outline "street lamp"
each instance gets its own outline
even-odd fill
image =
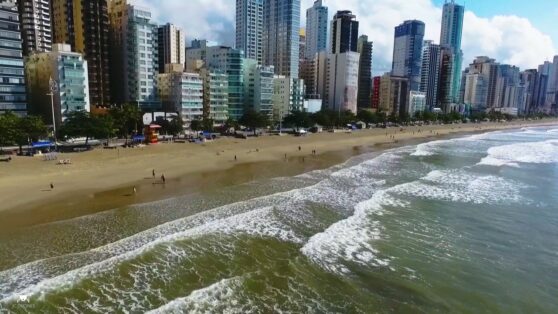
[[[58,91],[58,86],[57,82],[50,77],[49,82],[49,89],[50,93],[46,94],[51,96],[51,104],[52,114],[53,128],[53,132],[55,145],[55,149],[57,152],[58,148],[57,145],[56,124],[55,118],[54,103],[54,93]]]

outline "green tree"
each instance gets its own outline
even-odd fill
[[[369,110],[360,110],[357,114],[357,119],[362,121],[368,124],[376,124],[380,122],[380,115]]]
[[[86,138],[85,145],[88,145],[89,139],[94,136],[95,131],[95,121],[88,112],[84,111],[75,111],[67,114],[66,119],[60,128],[58,132],[60,136],[68,138],[75,138],[84,137]]]
[[[0,152],[4,146],[13,145],[16,141],[16,135],[17,131],[16,127],[18,123],[19,117],[11,112],[6,112],[0,116]]]
[[[181,118],[179,117],[175,117],[169,122],[168,131],[171,135],[176,136],[183,132],[184,130],[184,124]]]
[[[197,120],[192,120],[190,124],[190,129],[193,131],[199,131],[203,130],[203,122],[201,120],[195,119]]]
[[[115,125],[118,126],[118,131],[121,136],[125,136],[126,144],[128,143],[128,139],[133,132],[138,130],[138,125],[141,125],[142,112],[137,105],[131,104],[126,104],[122,106],[113,108],[109,111],[109,115],[111,116],[114,121]]]
[[[202,126],[204,130],[204,131],[213,132],[214,128],[214,120],[209,118],[204,118],[202,121]]]
[[[322,110],[312,115],[312,120],[316,123],[324,127],[328,128],[332,128],[334,125],[334,121],[331,117],[335,115],[330,112],[326,110]]]
[[[43,121],[40,117],[34,116],[26,116],[26,117],[18,119],[16,126],[16,131],[15,142],[19,147],[19,151],[21,155],[23,152],[22,145],[28,144],[33,141],[36,141],[43,136],[47,135],[47,129]]]
[[[253,130],[255,136],[256,134],[257,136],[257,129],[267,127],[269,124],[269,120],[267,116],[251,109],[248,109],[250,110],[245,111],[244,115],[240,118],[239,123]]]
[[[287,126],[291,126],[297,129],[297,130],[301,128],[307,128],[311,127],[314,123],[313,119],[312,119],[311,115],[306,112],[296,110],[298,111],[294,111],[289,115],[285,117],[284,122]]]

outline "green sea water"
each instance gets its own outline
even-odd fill
[[[558,306],[558,128],[530,128],[437,141],[358,156],[341,165],[292,177],[256,181],[215,191],[144,204],[31,228],[0,238],[0,313],[393,313],[557,313]]]

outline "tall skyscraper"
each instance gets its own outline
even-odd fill
[[[408,78],[410,90],[415,91],[419,90],[421,78],[422,48],[425,31],[425,25],[422,21],[414,20],[409,20],[400,25],[395,28],[395,37],[393,57],[392,72],[393,76]]]
[[[11,111],[18,115],[22,116],[26,115],[27,111],[26,91],[24,73],[24,66],[22,52],[22,45],[19,18],[16,0],[1,0],[0,3],[0,114],[7,111]]]
[[[358,92],[357,107],[360,109],[371,109],[372,78],[372,63],[373,43],[370,41],[368,41],[368,36],[363,35],[359,37],[357,47],[357,51],[360,55],[359,74]]]
[[[159,66],[159,73],[164,73],[166,64],[185,64],[185,35],[182,29],[172,24],[168,23],[165,25],[159,26],[158,31]]]
[[[426,109],[431,111],[438,106],[438,96],[441,59],[441,49],[439,45],[433,43],[433,41],[424,41],[423,48],[421,70],[421,81],[419,90],[426,94]]]
[[[464,14],[465,8],[462,6],[455,3],[455,0],[450,0],[449,2],[446,0],[443,9],[442,23],[441,30],[440,45],[450,47],[453,51],[453,69],[450,83],[451,93],[449,100],[454,103],[458,100],[460,85],[461,87],[461,72],[463,61],[463,54],[461,50],[461,42],[462,38]]]
[[[316,54],[327,50],[327,36],[328,14],[328,7],[324,6],[321,0],[315,0],[313,6],[306,11],[306,43],[305,58],[310,59],[315,59]]]
[[[264,0],[236,0],[236,49],[243,50],[246,58],[257,60],[259,65],[263,63],[263,38]]]
[[[18,0],[19,14],[22,33],[23,45],[23,50],[24,56],[28,56],[33,52],[44,52],[52,50],[52,31],[51,14],[50,1],[46,0]]]
[[[350,11],[338,11],[334,16],[331,25],[331,53],[335,54],[349,52],[357,52],[358,36],[359,23],[356,19],[356,16]]]
[[[264,26],[263,39],[264,45],[263,49],[264,53],[264,64],[268,66],[274,66],[276,74],[294,78],[298,78],[299,74],[299,41],[300,19],[300,0],[266,0],[264,3]]]
[[[141,109],[145,111],[161,110],[161,103],[158,98],[157,85],[157,77],[159,72],[158,41],[158,26],[151,19],[151,12],[146,8],[128,4],[126,0],[115,0],[110,3],[110,19],[112,36],[113,58],[112,68],[116,99],[120,103],[134,103]]]
[[[108,7],[107,0],[52,0],[52,9],[54,36],[54,43],[67,43],[71,45],[73,51],[81,53],[88,63],[89,87],[92,112],[100,111],[112,104],[109,65],[109,26]]]

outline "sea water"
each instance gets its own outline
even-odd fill
[[[344,164],[294,177],[257,181],[208,193],[174,198],[31,228],[0,239],[0,312],[83,313],[258,313],[283,312],[294,313],[448,312],[557,313],[558,304],[558,128],[527,128],[519,130],[489,133],[402,147],[352,158]]]

